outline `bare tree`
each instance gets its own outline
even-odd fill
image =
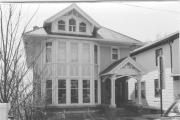
[[[11,108],[9,114],[10,114],[17,117],[17,118],[22,120],[25,119],[29,120],[32,119],[29,115],[31,115],[33,110],[32,101],[33,90],[32,87],[32,78],[28,79],[27,74],[29,74],[30,68],[30,66],[27,67],[25,61],[23,42],[23,35],[31,21],[37,12],[38,8],[27,22],[23,27],[21,23],[22,17],[22,10],[21,6],[20,8],[15,5],[0,5],[0,102],[3,103],[10,103]],[[33,60],[32,65],[36,64]]]

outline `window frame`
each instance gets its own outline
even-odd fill
[[[63,20],[59,20],[58,23],[58,30],[62,31],[66,31],[66,22]],[[63,27],[63,29],[59,29],[62,27]],[[63,22],[65,23],[60,23]]]
[[[66,98],[67,94],[66,89],[67,83],[66,79],[58,79],[58,96],[57,94],[58,98],[58,104],[65,104],[67,103],[67,99]],[[59,90],[65,90],[65,103],[64,102],[62,103],[59,102]],[[65,81],[65,87],[63,88],[59,87],[59,81]]]
[[[45,42],[46,51],[45,52],[45,62],[48,63],[52,63],[53,57],[53,42],[52,41],[49,41]],[[50,52],[50,56],[49,57],[51,58],[48,58],[48,51],[47,53],[48,49],[52,50]],[[50,46],[46,44],[51,43],[51,45]]]
[[[120,55],[119,54],[119,47],[116,46],[112,46],[111,49],[111,60],[114,61],[118,60]],[[113,54],[116,54],[114,53],[113,53],[113,49],[117,49],[117,59],[113,59]]]
[[[76,29],[77,23],[75,18],[70,18],[68,24],[69,22],[69,30],[68,28],[69,32],[76,32],[78,30]],[[70,24],[70,20],[74,20],[75,24]]]
[[[98,80],[94,80],[94,102],[97,103],[98,103]],[[96,88],[96,86],[97,86],[97,87]]]
[[[71,79],[70,82],[70,97],[71,95],[70,99],[70,103],[73,104],[78,104],[79,102],[79,80],[77,79]],[[73,90],[77,90],[77,102],[72,102],[72,92]],[[77,88],[72,88],[72,81],[77,81]]]
[[[86,31],[87,27],[87,24],[84,22],[80,22],[79,25],[79,32],[86,33],[87,29]],[[83,24],[85,25],[82,25]]]
[[[91,90],[90,80],[88,79],[83,79],[82,82],[82,96],[83,104],[87,104],[91,102],[90,97],[91,99],[91,92],[90,94]],[[87,102],[85,102],[84,93],[85,90],[89,91],[89,101]],[[84,81],[88,81],[89,83],[87,87],[84,87]]]

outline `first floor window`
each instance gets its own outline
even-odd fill
[[[155,97],[159,97],[160,95],[159,82],[158,78],[157,80],[156,78],[154,81],[154,90],[155,94],[154,92],[155,96]]]
[[[94,86],[95,92],[94,90],[95,94],[94,93],[95,96],[95,103],[99,102],[98,101],[98,80],[95,80],[94,82]]]
[[[66,80],[58,80],[58,103],[61,104],[66,103]]]
[[[46,80],[46,103],[48,104],[52,104],[52,80]]]
[[[78,80],[71,80],[71,103],[78,103]]]
[[[83,103],[90,103],[90,80],[83,80]]]
[[[141,98],[144,98],[142,99],[146,98],[145,86],[145,82],[141,82]],[[138,83],[135,83],[135,98],[139,97],[138,96]]]

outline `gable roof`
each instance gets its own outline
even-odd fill
[[[44,21],[44,23],[50,23],[62,16],[68,12],[74,9],[78,12],[90,22],[94,25],[99,28],[101,26],[99,24],[88,15],[80,8],[74,3],[73,4],[59,12],[51,17]]]
[[[133,56],[145,51],[156,47],[167,43],[169,42],[173,42],[175,39],[179,38],[179,31],[176,32],[164,37],[161,39],[157,41],[151,42],[153,43],[148,44],[136,49],[129,54],[132,56]]]
[[[121,67],[128,63],[128,62],[132,64],[141,72],[142,72],[143,75],[146,71],[141,65],[136,62],[130,57],[126,57],[121,59],[120,59],[116,61],[110,65],[100,73],[100,75],[104,75],[113,73],[113,71],[117,69],[119,67]]]

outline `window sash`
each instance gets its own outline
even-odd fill
[[[61,79],[63,80],[58,80],[58,103],[61,104],[65,104],[66,102],[66,80],[65,80]]]
[[[118,48],[113,48],[111,49],[112,53],[111,52],[112,56],[112,60],[117,60],[119,56],[118,55]]]
[[[159,85],[159,81],[160,80],[156,79],[154,81],[154,93],[155,97],[160,97],[160,92]]]
[[[155,58],[156,62],[156,66],[158,66],[158,57],[162,55],[163,55],[163,53],[162,48],[155,50],[155,54],[156,60]]]
[[[83,103],[90,103],[90,80],[83,80]]]
[[[78,103],[78,80],[71,80],[71,103]]]

